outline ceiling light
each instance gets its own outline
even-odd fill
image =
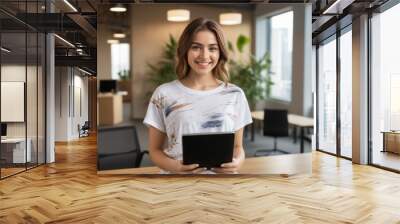
[[[78,12],[78,10],[69,2],[67,1],[69,0],[63,0],[65,4],[67,4],[73,11]]]
[[[114,33],[113,36],[115,38],[125,38],[126,36],[126,34],[124,33]]]
[[[91,73],[85,70],[78,67],[78,71],[79,70],[84,73],[90,76],[93,75]]]
[[[242,14],[240,13],[222,13],[221,15],[220,13],[219,20],[221,25],[237,25],[242,23]]]
[[[355,0],[337,0],[333,2],[328,8],[324,10],[322,14],[339,14],[343,13],[343,9],[345,8],[353,2]]]
[[[0,47],[1,51],[3,51],[7,53],[10,53],[12,51],[4,47],[1,47],[1,49]]]
[[[118,44],[119,42],[119,40],[114,39],[111,39],[107,40],[107,43],[110,44]]]
[[[120,4],[117,4],[109,9],[111,10],[109,11],[116,12],[126,12],[127,10],[127,8],[123,5],[119,3]]]
[[[53,35],[63,42],[73,48],[75,48],[75,45],[74,45],[70,42],[60,36],[56,34]]]
[[[189,21],[190,17],[190,12],[189,10],[181,9],[175,9],[173,10],[168,10],[167,13],[167,20],[170,21],[176,22]]]
[[[75,50],[78,52],[82,52],[83,50],[79,48]]]

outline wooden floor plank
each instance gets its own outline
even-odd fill
[[[249,176],[212,178],[199,176],[193,177],[166,176],[148,177],[127,175],[115,176],[98,176],[96,169],[96,137],[92,136],[78,141],[56,144],[56,163],[42,166],[0,181],[0,223],[400,223],[400,175],[369,166],[356,165],[347,160],[340,159],[320,152],[313,152],[313,173],[308,175],[280,176]]]

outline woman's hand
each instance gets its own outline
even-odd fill
[[[240,158],[233,158],[232,161],[233,162],[221,164],[221,167],[219,168],[212,168],[211,170],[217,173],[235,174],[237,174],[243,162],[243,157],[238,157]]]
[[[179,174],[197,174],[202,172],[206,170],[206,168],[204,167],[200,167],[199,169],[199,164],[194,164],[184,165],[182,161],[180,161],[176,160],[176,165],[173,170],[171,170],[172,173]]]
[[[215,172],[218,173],[237,174],[245,159],[245,155],[244,150],[242,145],[243,139],[243,127],[235,132],[234,154],[233,157],[232,162],[228,163],[221,164],[221,167],[211,169]]]

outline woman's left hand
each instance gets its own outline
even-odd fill
[[[240,167],[241,167],[243,160],[244,159],[234,158],[233,158],[232,162],[228,163],[221,164],[221,167],[217,168],[212,168],[211,170],[217,173],[218,173],[237,174]]]

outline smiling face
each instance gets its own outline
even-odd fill
[[[192,72],[198,75],[212,75],[212,71],[217,64],[220,56],[220,52],[218,43],[214,33],[208,30],[204,30],[197,32],[194,36],[193,40],[189,49],[187,53],[187,57],[188,63]]]

